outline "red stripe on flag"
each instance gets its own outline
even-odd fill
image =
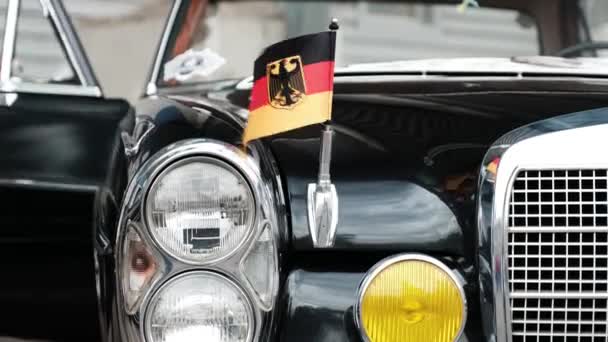
[[[267,77],[265,76],[255,81],[251,93],[251,98],[249,106],[249,111],[253,111],[258,108],[269,104],[268,97],[268,92]]]
[[[326,61],[307,65],[304,66],[304,78],[306,85],[306,94],[313,94],[333,90],[334,62],[332,61]],[[264,76],[255,81],[252,89],[249,110],[253,111],[256,109],[269,104],[267,76]]]
[[[307,65],[304,66],[304,77],[306,85],[306,93],[311,95],[316,93],[328,91],[333,91],[334,61],[326,61]]]

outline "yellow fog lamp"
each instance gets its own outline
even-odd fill
[[[421,341],[436,342],[453,342],[459,338],[463,330],[466,319],[466,299],[460,278],[441,262],[428,256],[415,254],[404,254],[391,257],[381,261],[368,272],[359,289],[359,298],[356,307],[356,321],[365,340],[369,342],[417,342]]]

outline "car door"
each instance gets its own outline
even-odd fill
[[[62,3],[58,0],[0,0],[0,9],[5,19],[0,67],[0,268],[0,337],[37,338],[46,340],[79,341],[94,341],[100,339],[93,248],[100,241],[93,241],[94,208],[96,199],[105,198],[109,212],[119,199],[123,185],[124,156],[120,139],[120,131],[129,131],[133,121],[129,103],[120,99],[106,99]]]

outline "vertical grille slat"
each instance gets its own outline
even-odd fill
[[[608,178],[606,169],[571,169],[567,170],[522,170],[517,175],[510,194],[507,234],[508,283],[511,309],[511,323],[513,342],[608,342]]]

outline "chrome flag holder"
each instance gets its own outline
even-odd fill
[[[330,121],[326,121],[321,138],[320,156],[318,178],[317,183],[312,183],[308,184],[307,193],[307,208],[309,229],[314,248],[329,248],[334,245],[337,225],[338,221],[338,209],[339,205],[338,198],[335,186],[331,183],[330,172],[330,167],[334,132]],[[337,31],[339,28],[338,20],[333,18],[329,26],[330,31]]]
[[[338,221],[338,198],[335,186],[331,183],[330,174],[330,168],[332,148],[332,143],[334,132],[330,124],[328,123],[322,133],[318,179],[317,183],[312,183],[308,184],[307,195],[307,204],[309,228],[314,248],[328,248],[334,246],[337,225]]]

